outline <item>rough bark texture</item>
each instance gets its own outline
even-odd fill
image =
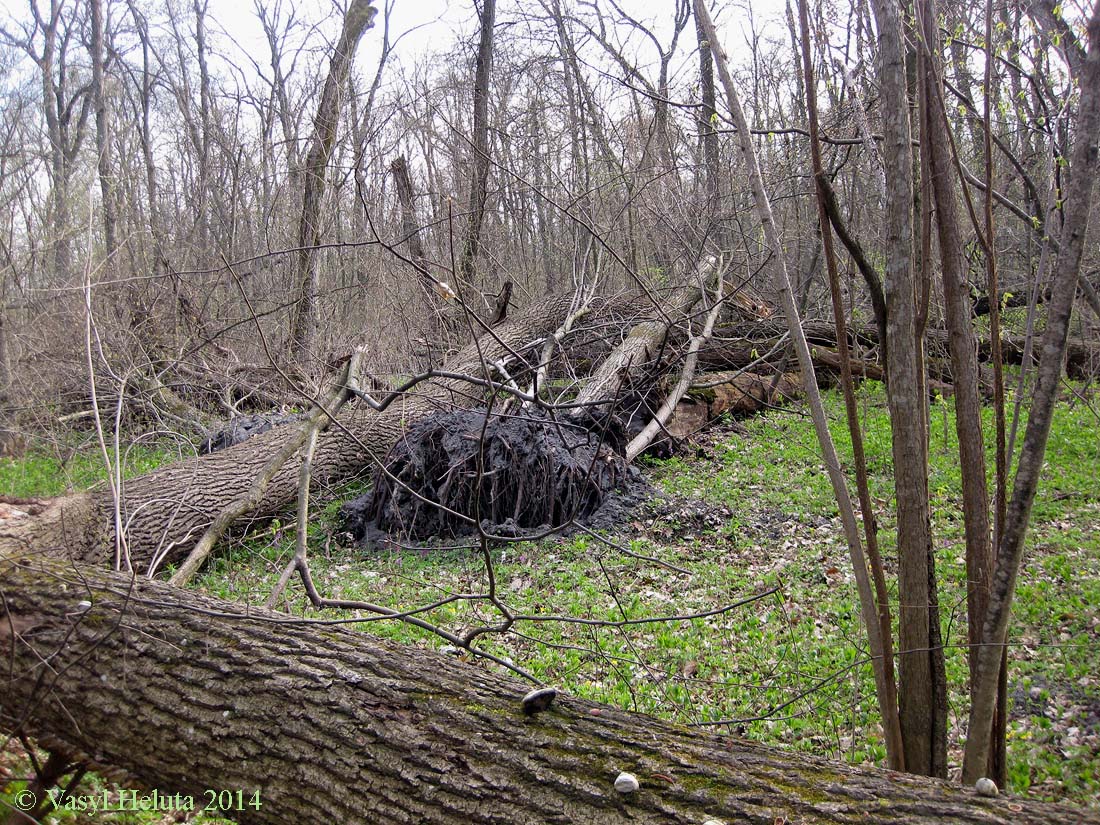
[[[100,570],[74,568],[62,561],[0,557],[0,665],[9,676],[0,700],[0,729],[21,729],[46,746],[65,748],[123,772],[125,785],[192,795],[201,808],[206,787],[260,793],[261,807],[232,813],[242,823],[328,822],[353,823],[498,823],[504,825],[563,823],[704,823],[708,820],[758,823],[1100,823],[1098,812],[1003,798],[981,798],[971,789],[894,773],[854,768],[760,747],[561,695],[543,714],[524,716],[520,701],[529,686],[437,653],[406,648],[337,626],[308,625],[278,614]],[[635,774],[641,789],[629,795],[613,790],[620,770]]]
[[[704,162],[702,173],[706,195],[706,231],[712,234],[719,249],[726,252],[726,231],[719,225],[720,193],[720,145],[717,124],[718,120],[713,58],[705,29],[696,15],[695,20],[699,57],[700,105],[697,117],[699,140],[702,146]]]
[[[272,455],[289,436],[278,427],[231,448],[172,465],[126,482],[122,511],[129,551],[134,568],[143,571],[156,556],[170,564],[184,557],[227,502],[243,496]],[[313,481],[318,486],[349,478],[377,464],[409,424],[436,409],[447,406],[470,406],[481,398],[464,381],[439,379],[420,385],[380,414],[361,404],[349,406],[319,440],[313,463]],[[39,508],[33,518],[0,525],[0,550],[26,545],[92,563],[103,563],[114,549],[113,506],[109,493],[101,491],[60,498]],[[572,295],[563,295],[546,300],[462,350],[446,364],[447,371],[485,378],[484,362],[492,363],[554,331],[570,310]],[[247,518],[268,518],[288,506],[297,495],[297,463],[291,461],[272,479],[263,501]]]
[[[899,702],[905,754],[905,769],[915,773],[935,774],[939,762],[937,729],[943,726],[936,713],[941,704],[936,695],[935,658],[942,658],[942,649],[934,645],[932,577],[928,568],[931,545],[927,478],[926,413],[927,400],[924,387],[913,244],[913,157],[911,153],[905,46],[898,6],[888,0],[871,0],[879,30],[880,60],[879,75],[883,104],[884,157],[886,162],[887,202],[885,221],[885,244],[887,251],[884,285],[887,308],[887,334],[890,357],[887,396],[891,419],[897,510],[899,605]]]
[[[289,337],[292,355],[310,354],[317,323],[316,308],[318,285],[316,266],[316,249],[321,237],[321,209],[326,186],[327,167],[335,144],[345,88],[356,47],[365,30],[371,27],[377,10],[371,4],[372,0],[352,0],[345,14],[343,27],[334,51],[314,122],[314,131],[305,163],[302,208],[299,224],[299,241],[295,264],[297,303]]]

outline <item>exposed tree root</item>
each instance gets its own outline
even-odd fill
[[[630,481],[636,472],[594,432],[555,419],[538,409],[499,413],[482,408],[433,415],[413,426],[389,454],[384,469],[376,473],[371,493],[346,505],[343,512],[349,530],[356,538],[372,540],[381,532],[420,541],[431,538],[453,538],[475,532],[479,523],[487,533],[514,537],[528,531],[558,527],[592,516],[610,492]]]

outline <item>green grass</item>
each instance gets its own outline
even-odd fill
[[[809,420],[795,409],[752,419],[745,435],[727,434],[713,444],[707,458],[678,458],[649,463],[649,473],[663,495],[686,506],[655,520],[644,515],[623,530],[632,552],[659,558],[687,572],[679,572],[632,558],[589,537],[511,545],[491,552],[502,597],[514,613],[604,620],[692,614],[723,606],[774,587],[779,591],[747,606],[707,618],[611,628],[556,622],[518,622],[512,634],[482,637],[486,649],[575,694],[684,722],[730,721],[719,730],[733,730],[759,741],[850,761],[882,764],[885,752],[877,726],[873,683],[837,510]],[[1088,406],[1063,404],[1058,409],[1016,601],[1010,691],[1024,697],[1035,683],[1050,687],[1051,700],[1034,714],[1018,711],[1008,733],[1012,791],[1095,804],[1100,798],[1091,746],[1100,732],[1086,727],[1089,708],[1100,702],[1100,653],[1094,607],[1100,600],[1100,507],[1091,468],[1100,466],[1100,425]],[[484,564],[476,551],[366,551],[334,545],[327,515],[311,526],[314,577],[324,594],[406,609],[457,593],[481,592],[486,586]],[[930,488],[950,695],[951,760],[957,771],[967,710],[964,543],[953,405],[948,401],[932,405]],[[292,550],[285,526],[239,546],[207,572],[197,586],[219,595],[258,602],[265,599]],[[892,572],[893,489],[889,421],[880,387],[866,384],[859,399],[882,547]],[[483,601],[450,604],[424,616],[441,627],[461,633],[501,618]],[[409,625],[382,621],[363,626],[372,632],[421,647],[442,647],[446,643]],[[841,461],[852,472],[851,448],[839,396],[826,395]],[[316,617],[297,590],[285,599],[284,608]],[[700,520],[698,501],[721,518]]]
[[[21,459],[0,458],[0,495],[22,498],[47,497],[88,489],[103,482],[106,477],[104,456],[92,436],[61,443],[33,445]],[[170,442],[143,439],[121,448],[121,464],[125,479],[148,472],[157,467],[194,453],[193,447]],[[113,450],[109,444],[111,460],[116,461]]]
[[[749,605],[702,618],[613,627],[562,621],[518,621],[509,633],[481,636],[482,647],[570,693],[683,722],[726,722],[716,728],[773,745],[857,763],[883,764],[885,754],[847,550],[811,423],[796,408],[746,420],[744,435],[724,431],[703,456],[648,462],[646,471],[667,503],[660,517],[641,511],[615,541],[632,553],[658,558],[675,569],[644,561],[589,536],[499,546],[490,551],[500,597],[516,615],[614,621],[701,613],[759,594]],[[1092,469],[1100,465],[1100,423],[1088,405],[1063,403],[1057,411],[1014,607],[1009,689],[1015,708],[1009,731],[1010,786],[1015,792],[1094,805],[1100,803],[1095,754],[1100,733],[1091,714],[1100,710],[1100,496]],[[317,512],[310,526],[311,570],[322,594],[405,610],[459,593],[480,593],[488,586],[481,553],[458,550],[367,550],[339,545],[333,504]],[[964,545],[953,405],[933,403],[930,446],[932,511],[950,694],[950,760],[958,769],[967,713]],[[222,551],[194,585],[217,596],[262,605],[293,552],[294,525],[284,520]],[[858,395],[882,547],[892,576],[894,514],[889,422],[881,387],[867,384]],[[420,616],[458,635],[500,621],[501,615],[485,600],[463,600]],[[423,648],[443,648],[447,642],[405,623],[383,620],[359,625],[369,632]],[[851,451],[840,398],[831,392],[825,395],[841,460],[851,473]],[[295,580],[279,608],[318,618],[346,618],[346,613],[314,611]]]

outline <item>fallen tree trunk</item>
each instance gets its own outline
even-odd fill
[[[241,498],[291,433],[278,427],[228,449],[177,463],[126,482],[120,511],[126,544],[134,570],[148,570],[152,562],[171,565],[183,558],[228,502]],[[326,485],[347,480],[378,463],[410,424],[439,408],[474,405],[482,401],[477,389],[461,379],[436,379],[417,386],[382,413],[361,404],[349,405],[319,440],[312,466],[315,485]],[[31,510],[31,517],[0,524],[0,551],[28,547],[93,564],[101,564],[114,554],[116,529],[113,500],[107,490],[68,496],[45,503]],[[493,362],[511,357],[554,331],[571,308],[571,295],[559,295],[537,304],[515,320],[502,324],[456,354],[445,366],[445,371],[483,378]],[[298,476],[293,460],[273,477],[262,500],[244,519],[267,519],[289,506],[296,499]],[[604,301],[604,309],[618,304]]]
[[[729,370],[743,368],[763,358],[767,363],[776,364],[782,360],[784,350],[780,347],[769,358],[768,351],[781,342],[786,329],[772,321],[759,321],[719,327],[711,340],[700,350],[699,361],[703,369]],[[1081,338],[1068,340],[1066,373],[1070,378],[1084,379],[1095,373],[1100,363],[1100,345]],[[925,334],[930,372],[944,384],[951,383],[950,367],[947,363],[948,337],[945,329],[928,329]],[[819,322],[810,322],[803,325],[809,344],[836,349],[836,332],[831,325]],[[1023,336],[1004,335],[1002,339],[1002,353],[1005,364],[1022,364],[1025,340]],[[878,335],[874,328],[865,326],[849,329],[849,347],[878,348]],[[979,344],[978,359],[987,363],[990,358],[990,343],[982,340]]]
[[[659,317],[645,319],[638,322],[600,365],[578,394],[574,404],[580,405],[581,418],[597,420],[630,388],[657,366],[658,352],[664,344],[674,323],[681,321],[702,298],[706,287],[705,282],[717,274],[713,271],[717,263],[714,258],[708,257],[699,263],[695,274],[700,283],[690,283],[678,288],[666,300]]]
[[[124,537],[124,547],[135,570],[146,571],[179,562],[223,509],[225,502],[239,499],[290,435],[277,428],[226,450],[175,464],[126,482],[118,513],[108,490],[77,494],[30,507],[32,517],[0,523],[0,548],[30,547],[53,553],[63,552],[77,561],[101,563],[114,555],[120,524]],[[314,481],[317,486],[337,484],[375,467],[411,424],[437,409],[473,406],[482,402],[483,392],[461,379],[437,379],[421,384],[381,414],[361,404],[351,405],[320,438],[314,462]],[[653,379],[654,356],[669,331],[672,319],[680,316],[699,293],[697,287],[686,287],[673,294],[670,310],[659,320],[652,320],[656,309],[628,298],[601,301],[592,311],[594,329],[607,336],[598,319],[612,317],[610,328],[635,323],[634,330],[588,382],[578,400],[603,405],[622,395],[624,386]],[[484,378],[495,361],[514,359],[508,366],[512,379],[521,378],[528,366],[515,361],[515,354],[538,343],[557,329],[571,309],[572,297],[564,294],[535,305],[522,315],[485,333],[479,342],[458,352],[444,367],[447,372]],[[782,340],[775,322],[747,322],[737,326],[738,340],[712,341],[700,349],[700,364],[734,368],[767,358],[768,348]],[[293,503],[297,490],[297,471],[292,460],[274,476],[260,503],[235,526],[237,530],[251,519],[268,519]],[[1100,348],[1082,341],[1070,343],[1070,374],[1092,371],[1100,360]],[[835,346],[835,333],[829,324],[807,324],[807,338],[818,346]],[[877,335],[872,328],[853,331],[851,345],[873,346]],[[1004,348],[1009,357],[1016,351],[1010,340]],[[829,354],[819,349],[818,366]],[[875,366],[867,364],[863,372],[872,374]],[[591,328],[577,337],[593,336]]]
[[[708,423],[727,413],[739,417],[752,415],[802,395],[800,376],[796,372],[779,375],[735,370],[703,373],[698,376],[688,391],[685,398],[680,401],[665,428],[667,434],[678,441],[688,438],[705,428]],[[813,346],[811,356],[820,379],[831,372],[836,373],[840,371],[840,357],[837,351],[820,346]],[[854,358],[850,361],[853,375],[880,381],[884,380],[884,370],[876,364]],[[946,396],[954,392],[953,385],[929,378],[928,389]],[[988,396],[988,388],[983,385],[982,392]]]
[[[1100,345],[1077,338],[1067,340],[1065,367],[1065,373],[1069,378],[1086,379],[1097,374],[1100,369]],[[1025,351],[1025,338],[1021,336],[1005,336],[1002,340],[1002,351],[1005,364],[1022,364]],[[979,343],[979,358],[985,362],[989,359],[990,344],[987,340]],[[1037,336],[1031,351],[1033,364],[1038,364],[1041,352],[1040,343],[1041,339]]]
[[[699,375],[675,410],[664,429],[667,434],[677,441],[689,438],[704,429],[708,423],[726,413],[739,417],[755,414],[786,401],[800,397],[802,393],[801,376],[797,373],[785,373],[778,377],[748,372],[718,372]]]
[[[837,372],[841,369],[840,354],[835,350],[820,346],[813,349],[813,359],[816,366]],[[853,375],[880,381],[885,381],[885,370],[879,365],[863,360],[851,358],[851,367]],[[926,383],[929,390],[947,396],[954,394],[954,386],[949,383],[932,378],[928,378]],[[983,383],[978,387],[982,395],[987,398],[992,396],[992,390]]]
[[[243,823],[326,822],[357,823],[631,823],[780,822],[821,823],[1100,823],[1100,812],[1017,799],[979,797],[972,789],[908,775],[854,767],[772,750],[562,695],[538,715],[525,715],[522,702],[527,685],[434,652],[403,647],[337,626],[315,625],[281,614],[236,605],[164,584],[45,558],[0,556],[0,665],[9,676],[0,700],[0,729],[24,733],[42,744],[125,773],[125,784],[191,798],[198,809],[211,800],[208,790],[232,792],[228,814]],[[631,794],[615,791],[614,781],[621,770],[635,775],[641,787]]]

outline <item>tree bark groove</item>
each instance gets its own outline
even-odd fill
[[[310,625],[294,618],[99,569],[78,568],[58,559],[0,556],[0,665],[9,676],[0,700],[0,729],[19,728],[43,744],[79,751],[96,763],[125,772],[125,783],[167,794],[192,794],[200,805],[205,788],[260,792],[261,807],[233,813],[241,823],[312,821],[355,823],[484,823],[492,825],[563,823],[702,823],[709,819],[756,823],[1100,823],[1100,813],[1022,800],[980,797],[970,789],[933,780],[809,759],[561,695],[544,713],[525,717],[520,700],[529,686],[438,653],[407,648],[338,626]],[[635,794],[619,794],[612,786],[619,771],[633,772],[642,785]]]

